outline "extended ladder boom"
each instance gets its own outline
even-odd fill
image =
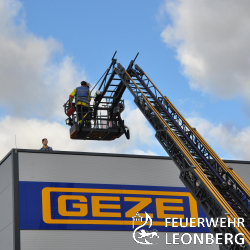
[[[165,150],[176,164],[180,171],[180,178],[209,218],[228,218],[231,222],[240,218],[244,218],[244,225],[225,227],[218,226],[209,228],[213,234],[220,233],[224,234],[229,233],[235,236],[241,234],[244,239],[244,244],[240,245],[235,242],[232,244],[225,244],[224,238],[221,242],[220,249],[246,249],[250,250],[250,189],[236,173],[233,169],[229,168],[220,158],[197,131],[193,128],[189,124],[167,97],[163,95],[147,75],[138,65],[134,64],[136,57],[130,63],[126,70],[113,56],[112,61],[97,92],[91,114],[95,126],[91,128],[80,128],[80,132],[74,128],[79,125],[75,122],[71,129],[75,133],[82,139],[88,138],[89,134],[94,134],[90,139],[102,139],[108,136],[112,139],[118,138],[123,132],[129,139],[129,131],[121,118],[119,108],[119,104],[123,104],[122,96],[126,88],[130,91],[134,98],[135,103],[152,126],[156,132],[155,136]],[[105,118],[112,126],[105,131],[101,131],[96,128],[96,121],[101,118],[98,118],[97,110],[107,109],[107,118]],[[116,129],[114,133],[112,127]]]
[[[197,131],[189,125],[189,124],[169,100],[168,98],[163,95],[141,68],[137,65],[131,63],[126,71],[119,63],[119,67],[114,67],[114,72],[120,78],[122,83],[126,86],[134,97],[134,101],[138,107],[156,131],[156,137],[163,147],[173,160],[180,170],[180,178],[184,184],[192,194],[209,218],[216,218],[221,217],[228,218],[232,221],[239,218],[244,218],[244,223],[245,227],[221,227],[209,228],[212,233],[230,233],[235,235],[240,233],[244,235],[245,245],[243,246],[235,244],[231,245],[220,245],[220,249],[250,249],[250,190],[242,180],[233,170],[228,168]]]

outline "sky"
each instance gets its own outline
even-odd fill
[[[130,130],[131,139],[127,140],[124,136],[119,139],[109,142],[73,140],[69,139],[69,127],[65,125],[64,104],[75,87],[79,86],[80,81],[87,80],[93,87],[107,68],[115,51],[117,60],[126,68],[135,55],[140,52],[136,62],[149,76],[164,95],[166,95],[192,126],[196,128],[222,159],[249,160],[250,136],[250,2],[227,0],[182,1],[160,0],[109,0],[105,1],[99,0],[63,0],[0,0],[0,153],[0,160],[15,146],[26,149],[38,149],[42,147],[41,138],[48,137],[49,145],[55,150],[168,156],[155,138],[153,130],[135,105],[132,95],[126,90],[124,96],[126,108],[122,116]]]

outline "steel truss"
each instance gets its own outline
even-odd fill
[[[124,127],[124,121],[120,119],[120,113],[116,111],[118,105],[126,88],[130,91],[134,98],[134,102],[149,122],[156,132],[155,136],[165,150],[169,155],[180,170],[180,178],[209,218],[230,218],[230,221],[240,218],[244,218],[244,223],[245,227],[222,227],[218,226],[209,228],[213,234],[218,233],[230,233],[234,235],[240,233],[244,234],[245,243],[242,246],[235,243],[225,245],[223,239],[219,249],[250,249],[250,190],[233,169],[229,168],[225,164],[202,137],[195,128],[192,128],[167,97],[163,95],[142,69],[134,63],[137,56],[130,63],[127,70],[113,58],[111,63],[95,97],[95,103],[93,107],[93,115],[92,119],[96,119],[97,112],[100,108],[99,106],[103,104],[108,106],[110,120],[119,120]]]
[[[250,249],[250,236],[249,232],[250,226],[250,193],[249,189],[236,173],[223,162],[195,129],[191,127],[169,100],[162,94],[142,69],[138,65],[134,65],[134,60],[132,60],[126,71],[122,65],[116,62],[113,67],[112,74],[107,83],[111,86],[113,78],[119,82],[114,91],[113,97],[119,99],[126,88],[129,90],[134,97],[134,102],[155,130],[157,139],[175,163],[180,170],[180,178],[184,184],[192,194],[209,218],[230,218],[232,222],[234,218],[244,218],[244,223],[245,227],[214,227],[209,228],[213,234],[218,233],[230,233],[234,235],[240,233],[244,234],[245,245],[230,244],[225,245],[223,239],[219,249]]]

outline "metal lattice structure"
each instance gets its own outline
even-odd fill
[[[156,132],[155,136],[165,150],[176,164],[180,171],[180,178],[209,218],[217,218],[219,217],[228,218],[232,221],[239,218],[244,218],[244,223],[245,227],[209,227],[210,231],[214,234],[219,233],[236,235],[242,232],[245,244],[244,245],[232,244],[225,245],[223,239],[219,249],[250,249],[250,190],[240,177],[236,173],[233,169],[229,168],[225,164],[202,137],[195,128],[191,127],[190,125],[174,106],[167,97],[163,95],[147,75],[138,65],[134,64],[135,59],[130,62],[127,70],[112,57],[112,62],[99,88],[99,93],[95,98],[95,104],[92,108],[92,119],[96,121],[99,106],[106,103],[109,107],[108,113],[110,121],[114,121],[119,122],[120,130],[124,129],[124,122],[120,117],[120,113],[116,111],[126,87],[134,97],[134,102],[149,122]]]
[[[116,53],[115,53],[112,59],[112,61],[105,74],[98,90],[94,99],[94,103],[88,107],[88,113],[84,115],[81,123],[79,123],[79,110],[74,107],[74,104],[70,104],[70,99],[64,105],[65,115],[67,112],[73,106],[76,112],[70,115],[66,121],[67,125],[71,126],[70,131],[70,139],[91,140],[106,140],[110,141],[118,138],[124,134],[128,140],[130,136],[128,127],[124,125],[124,120],[121,119],[121,114],[125,107],[124,101],[121,98],[126,88],[122,83],[120,79],[115,78],[115,71],[114,71],[117,61],[114,57]],[[90,123],[86,124],[86,120],[90,121]]]

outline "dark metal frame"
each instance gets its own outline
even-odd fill
[[[20,224],[19,205],[19,171],[18,156],[18,152],[16,149],[12,149],[11,155],[12,159],[12,172],[13,190],[13,194],[12,192],[13,198],[13,246],[15,250],[20,250]]]
[[[185,185],[195,198],[209,218],[226,217],[225,212],[231,211],[239,216],[244,218],[247,236],[250,241],[250,197],[247,189],[242,183],[240,178],[235,178],[233,173],[211,150],[204,140],[199,138],[191,127],[167,98],[163,96],[146,74],[139,66],[134,64],[136,58],[132,60],[126,70],[113,56],[110,66],[99,88],[100,95],[96,96],[93,114],[95,119],[100,103],[105,103],[111,106],[109,113],[111,119],[122,121],[114,112],[116,106],[119,102],[126,88],[127,88],[134,97],[134,101],[143,114],[155,130],[157,139],[175,163],[180,170],[180,178]],[[230,228],[209,228],[212,233],[222,232],[224,234],[229,232],[235,235],[239,232],[231,226]],[[220,245],[220,249],[250,249],[249,245],[240,246],[235,243],[232,245]],[[230,209],[224,210],[229,205]],[[209,187],[211,182],[212,188]],[[199,170],[203,177],[199,174]]]
[[[245,218],[245,226],[249,231],[250,227],[250,212],[248,204],[249,198],[246,193],[237,182],[229,173],[225,172],[215,159],[211,155],[206,148],[194,135],[184,122],[177,114],[170,105],[163,105],[164,97],[160,94],[158,90],[151,82],[138,65],[133,68],[134,63],[132,60],[127,71],[120,65],[114,69],[115,72],[134,97],[134,101],[143,114],[155,130],[157,139],[181,171],[180,178],[184,184],[193,195],[209,218],[226,217],[224,207],[221,202],[216,198],[207,185],[194,170],[193,164],[169,133],[170,129],[179,139],[179,140],[191,154],[194,160],[197,161],[204,171],[205,175],[239,217]],[[224,228],[209,228],[213,234],[220,232],[224,234],[229,232],[235,235],[239,232],[234,227]],[[243,246],[237,245],[234,241],[234,245],[220,245],[220,249],[250,249],[250,245],[246,244]],[[169,125],[167,129],[161,118]]]
[[[226,200],[235,207],[235,211],[238,215],[243,216],[243,215],[247,218],[246,222],[246,226],[250,229],[250,198],[235,179],[231,175],[230,173],[225,171],[220,165],[216,159],[209,153],[205,145],[202,144],[199,140],[188,127],[185,120],[181,118],[169,103],[167,101],[165,107],[163,104],[164,98],[143,71],[136,65],[135,69],[131,68],[131,72],[135,75],[135,77],[141,84],[145,89],[147,91],[148,99],[157,109],[161,115],[167,122],[171,128],[178,136],[188,149],[192,155],[204,170],[206,175],[209,179],[220,191],[221,194],[225,188],[230,190],[231,194],[227,196]],[[144,81],[143,76],[145,79]]]
[[[118,135],[122,131],[125,135],[128,140],[130,137],[129,131],[121,117],[121,112],[119,109],[119,105],[121,105],[124,111],[125,106],[124,102],[121,98],[126,88],[120,79],[115,78],[116,74],[114,70],[117,61],[114,57],[116,53],[116,51],[111,60],[111,63],[106,72],[98,90],[100,94],[96,94],[94,101],[94,105],[90,105],[89,108],[88,116],[83,117],[81,124],[78,125],[78,111],[65,121],[72,127],[77,123],[77,126],[80,132],[84,129],[84,121],[89,117],[93,124],[91,124],[92,131],[97,131],[100,129],[98,125],[103,125],[102,122],[103,120],[107,124],[112,123],[112,127],[118,129]],[[65,115],[67,111],[72,105],[69,99],[64,105]],[[102,111],[106,112],[108,114],[101,114]],[[74,101],[77,103],[77,100]]]

